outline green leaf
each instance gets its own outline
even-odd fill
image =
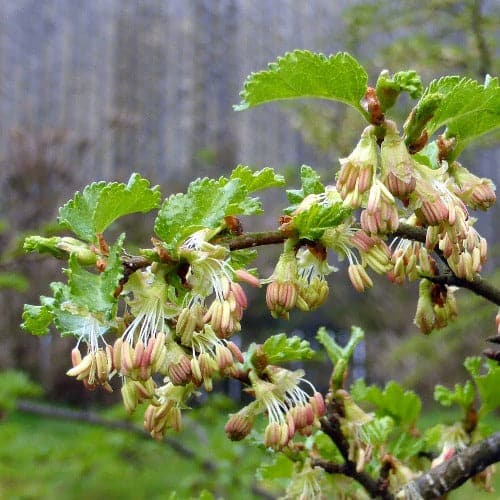
[[[414,424],[420,413],[422,404],[419,397],[412,391],[405,391],[400,384],[390,380],[383,391],[375,385],[367,387],[363,393],[358,386],[356,393],[358,399],[374,404],[377,409],[376,414],[380,416],[390,416],[398,426],[410,427]]]
[[[340,452],[335,444],[330,437],[323,432],[319,430],[308,437],[306,441],[306,448],[309,450],[313,450],[317,452],[324,458],[328,460],[335,461],[339,462],[343,460],[342,456]]]
[[[77,192],[72,200],[68,201],[59,211],[59,222],[62,226],[72,230],[76,235],[86,241],[91,241],[95,240],[95,232],[93,218],[95,209],[97,205],[101,192],[107,184],[103,181],[95,182],[85,187],[82,193]]]
[[[395,103],[399,95],[403,92],[407,92],[411,98],[416,99],[422,94],[423,88],[420,76],[413,70],[397,72],[391,77],[388,71],[384,69],[381,73],[377,81],[376,88],[376,93],[383,111],[391,108]]]
[[[161,200],[161,195],[158,185],[150,189],[150,182],[146,179],[142,178],[139,174],[133,172],[127,184],[114,182],[108,184],[101,190],[100,195],[96,204],[93,219],[94,231],[98,233],[102,233],[117,219],[122,216],[134,213],[146,213],[154,209],[159,207]]]
[[[268,363],[271,364],[281,363],[289,361],[312,359],[314,352],[310,347],[309,342],[296,336],[288,337],[284,332],[267,338],[262,347],[263,350],[267,357]]]
[[[364,333],[361,328],[354,326],[351,329],[351,335],[348,342],[345,347],[341,347],[330,335],[324,327],[319,328],[316,337],[318,341],[325,349],[330,359],[334,365],[341,360],[348,362],[352,355],[356,346],[364,337]]]
[[[324,192],[325,188],[320,180],[320,176],[312,167],[303,164],[300,171],[301,177],[301,190],[286,190],[288,201],[293,204],[293,205],[285,210],[285,213],[292,213],[303,200],[307,196],[311,194],[319,194]]]
[[[327,229],[337,226],[342,223],[351,212],[350,208],[346,208],[342,202],[332,204],[324,203],[311,205],[307,210],[302,211],[293,218],[292,224],[301,239],[307,239],[313,241],[319,240]]]
[[[181,193],[173,195],[166,199],[162,205],[155,222],[155,232],[165,243],[165,248],[174,254],[178,247],[187,237],[195,232],[204,228],[216,229],[221,226],[225,215],[238,215],[239,204],[245,200],[247,192],[239,179],[230,180],[224,179],[218,181],[212,179],[205,178],[195,180],[189,185],[187,193]]]
[[[52,308],[47,305],[36,306],[27,304],[25,304],[22,316],[23,321],[20,327],[34,335],[41,336],[47,334],[49,331],[49,327],[53,320]]]
[[[500,88],[498,84],[498,79],[490,79],[485,86],[471,79],[451,76],[432,81],[422,97],[423,100],[429,94],[434,93],[442,96],[442,102],[427,125],[427,129],[430,136],[442,127],[446,126],[446,137],[454,137],[457,141],[451,160],[455,159],[470,142],[480,136],[500,127]]]
[[[375,447],[379,447],[386,442],[394,427],[394,420],[388,416],[382,416],[384,417],[374,419],[364,424],[361,428],[363,436],[363,440]]]
[[[426,444],[424,439],[415,437],[414,433],[408,432],[399,432],[394,440],[391,439],[388,444],[388,451],[394,456],[400,460],[405,461],[417,456],[419,452],[423,450]]]
[[[485,374],[474,377],[474,381],[476,385],[481,402],[479,413],[481,417],[490,412],[500,407],[500,393],[499,389],[500,385],[500,366],[493,361],[489,361],[486,365],[487,370]]]
[[[274,455],[272,459],[269,463],[261,465],[257,470],[256,475],[257,480],[262,481],[278,479],[284,478],[289,479],[293,473],[294,467],[293,462],[282,453]]]
[[[94,313],[105,313],[109,319],[113,314],[114,308],[117,303],[117,298],[113,295],[123,275],[123,267],[120,258],[124,237],[123,233],[115,244],[110,249],[105,271],[98,274],[90,272],[83,268],[79,263],[76,256],[72,254],[69,260],[69,269],[65,272],[68,276],[69,295],[68,300],[78,308],[83,308]]]
[[[229,258],[230,258],[230,262],[231,266],[234,270],[241,269],[246,269],[252,261],[253,261],[257,258],[258,254],[257,250],[253,249],[243,249],[239,250],[235,250],[231,251]]]
[[[474,402],[475,394],[474,387],[471,381],[469,379],[463,386],[459,384],[455,384],[454,392],[441,385],[436,385],[434,393],[434,399],[444,406],[448,407],[454,404],[458,404],[466,412]]]
[[[59,211],[59,222],[62,226],[72,230],[80,238],[89,242],[96,240],[96,233],[102,233],[113,222],[118,218],[125,215],[138,212],[147,212],[159,206],[161,196],[158,187],[149,188],[149,182],[138,174],[134,173],[127,184],[115,183],[96,182],[86,186],[82,193],[77,192],[72,200],[68,201]]]
[[[366,71],[353,57],[346,53],[339,53],[328,57],[322,54],[305,51],[297,50],[286,54],[274,63],[269,64],[267,69],[250,75],[244,83],[244,88],[240,94],[243,101],[234,109],[238,111],[276,100],[300,98],[319,98],[340,101],[355,108],[366,118],[367,114],[361,106],[361,101],[366,93],[368,77]]]
[[[255,172],[252,171],[248,166],[238,165],[231,173],[230,179],[239,179],[242,185],[246,187],[247,193],[252,193],[256,191],[274,187],[278,187],[283,186],[285,182],[283,176],[275,173],[274,169],[268,167]]]

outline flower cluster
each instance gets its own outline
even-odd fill
[[[308,381],[303,378],[304,372],[300,370],[292,371],[273,365],[269,365],[259,374],[252,370],[249,374],[251,385],[251,392],[255,398],[253,402],[246,406],[237,413],[230,416],[225,428],[226,434],[233,440],[241,440],[250,433],[256,416],[261,413],[266,412],[268,417],[268,423],[264,432],[264,444],[274,449],[281,449],[289,444],[296,432],[306,435],[310,434],[314,425],[320,425],[318,420],[325,412],[325,406],[323,398]],[[300,387],[301,383],[309,385],[312,394],[308,394],[305,390]]]

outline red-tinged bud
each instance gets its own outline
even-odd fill
[[[216,347],[216,360],[219,371],[224,371],[225,369],[233,364],[233,356],[229,348],[219,343]]]
[[[294,282],[285,282],[273,281],[268,286],[266,292],[266,303],[274,318],[283,318],[288,319],[288,312],[295,307],[298,295],[297,286]]]
[[[246,295],[242,287],[238,283],[234,282],[231,285],[230,289],[233,295],[236,300],[236,302],[242,309],[246,309],[248,305],[248,303]]]
[[[72,349],[71,354],[72,366],[75,367],[81,363],[82,359],[81,354],[78,348],[74,347],[76,348]]]
[[[363,292],[366,288],[370,288],[373,286],[373,282],[367,273],[364,267],[360,264],[351,264],[348,268],[348,275],[353,286],[358,292]]]
[[[233,441],[239,441],[243,439],[251,432],[253,425],[253,418],[247,416],[240,413],[236,413],[231,415],[225,427],[225,432],[229,439]]]
[[[326,414],[326,407],[323,396],[319,392],[315,392],[310,398],[310,403],[313,409],[315,415],[319,418]]]
[[[242,281],[248,284],[253,287],[260,288],[261,286],[260,280],[255,276],[248,272],[242,269],[239,269],[234,272],[236,278],[240,281]]]
[[[170,379],[174,385],[185,385],[191,381],[191,361],[187,356],[183,356],[177,363],[171,363],[168,367],[167,372]]]
[[[275,449],[279,449],[281,446],[281,426],[276,422],[270,422],[266,427],[264,434],[264,445],[271,448]]]
[[[238,362],[243,363],[244,363],[244,358],[242,353],[238,346],[233,342],[229,341],[225,343],[227,347],[231,352],[233,356]]]

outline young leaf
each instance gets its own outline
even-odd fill
[[[134,213],[146,213],[154,209],[159,207],[161,200],[161,194],[158,186],[150,187],[150,182],[146,179],[142,178],[139,174],[135,173],[131,175],[127,184],[114,182],[108,184],[101,190],[100,195],[96,204],[93,216],[94,232],[101,233],[117,219],[122,216]]]
[[[472,404],[473,404],[475,396],[475,391],[472,383],[469,379],[463,386],[459,384],[455,384],[454,392],[441,385],[436,385],[434,393],[434,399],[444,406],[448,407],[454,404],[459,404],[466,413]]]
[[[283,333],[269,337],[262,346],[263,351],[267,355],[267,359],[270,364],[282,363],[288,361],[311,359],[315,352],[310,347],[309,342],[296,336],[290,337]]]
[[[339,53],[328,57],[322,54],[301,50],[297,50],[286,54],[274,63],[269,64],[268,69],[250,75],[244,83],[244,88],[240,94],[242,102],[233,108],[238,111],[276,100],[299,98],[321,98],[343,102],[355,108],[366,118],[367,114],[360,103],[366,92],[368,79],[366,71],[353,57],[346,53]]]
[[[396,425],[408,427],[414,424],[421,410],[421,402],[419,397],[412,391],[404,391],[401,385],[391,380],[383,391],[375,385],[366,388],[363,392],[358,388],[356,392],[357,398],[371,403],[375,405],[377,409],[376,413],[380,416],[388,415],[395,421]]]
[[[193,181],[185,194],[181,193],[173,195],[166,199],[162,205],[155,222],[155,232],[165,243],[165,248],[175,254],[179,245],[191,234],[204,228],[214,229],[220,227],[225,215],[237,215],[233,209],[246,199],[247,191],[238,179],[216,181],[212,179],[204,178]]]
[[[72,200],[68,201],[59,211],[59,222],[62,226],[72,230],[77,236],[86,241],[91,242],[96,241],[96,233],[102,233],[113,221],[122,216],[137,212],[147,212],[159,206],[161,195],[158,187],[149,188],[149,182],[138,174],[132,174],[128,184],[96,182],[86,186],[82,193],[77,192]]]
[[[482,416],[500,407],[500,394],[499,390],[500,384],[500,366],[494,362],[492,360],[486,364],[487,370],[485,374],[474,377],[474,381],[477,387],[478,393],[481,401],[481,405],[479,411],[480,415]]]
[[[323,345],[330,359],[334,365],[340,360],[349,361],[356,346],[364,337],[364,333],[361,328],[354,326],[351,329],[351,335],[348,342],[345,347],[342,347],[332,338],[324,327],[319,328],[316,337],[319,343]]]
[[[93,220],[95,208],[98,202],[101,192],[107,184],[103,181],[95,182],[85,187],[82,193],[77,192],[72,200],[68,201],[59,211],[59,222],[62,226],[72,230],[77,236],[86,241],[95,241],[95,235],[94,222]]]
[[[446,125],[446,136],[455,138],[457,143],[450,160],[454,160],[470,142],[480,136],[500,127],[500,88],[497,79],[490,79],[487,85],[481,85],[477,82],[467,78],[446,77],[433,81],[426,90],[422,98],[423,100],[428,94],[434,93],[442,96],[442,102],[427,125],[429,136],[442,127]]]
[[[283,176],[275,173],[273,169],[268,167],[255,172],[254,172],[247,166],[239,165],[231,172],[230,180],[235,179],[239,179],[241,183],[246,189],[248,194],[268,188],[283,186],[285,182]]]
[[[36,306],[27,304],[25,304],[22,316],[23,321],[20,327],[32,334],[40,336],[45,335],[49,332],[49,327],[53,320],[52,308],[47,305]]]
[[[291,214],[303,200],[307,196],[311,194],[319,194],[324,192],[325,188],[320,179],[320,175],[312,168],[306,165],[302,165],[300,170],[301,176],[301,189],[287,190],[286,192],[289,202],[293,204],[293,205],[285,210],[285,213]]]
[[[97,274],[92,273],[83,268],[78,262],[76,256],[72,254],[69,260],[69,269],[67,270],[69,291],[70,294],[68,300],[78,308],[84,308],[93,313],[104,313],[110,318],[118,299],[113,295],[123,274],[123,268],[120,258],[124,235],[122,234],[115,245],[111,246],[105,272]]]
[[[257,469],[256,476],[257,480],[262,481],[279,479],[283,478],[289,481],[294,469],[294,464],[284,453],[280,453],[274,455],[269,463],[263,464]]]
[[[406,92],[414,99],[418,98],[422,94],[423,88],[420,76],[413,70],[397,72],[391,77],[387,70],[383,70],[378,79],[376,85],[376,93],[383,111],[391,108],[395,103],[398,97],[402,92]]]
[[[319,240],[323,235],[326,229],[335,227],[342,223],[351,212],[351,210],[345,207],[342,202],[331,204],[314,204],[308,209],[301,212],[294,217],[292,223],[300,238],[315,241]]]

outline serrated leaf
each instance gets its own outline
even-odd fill
[[[422,94],[423,88],[420,76],[413,70],[397,72],[391,77],[388,71],[384,69],[377,80],[376,89],[376,93],[383,111],[385,111],[394,105],[399,95],[403,92],[407,92],[411,98],[416,99]]]
[[[337,226],[342,223],[351,212],[351,210],[345,207],[342,202],[331,204],[313,204],[307,209],[294,216],[292,224],[301,239],[307,239],[313,241],[319,240],[327,229]]]
[[[72,230],[76,235],[86,241],[93,241],[95,238],[95,234],[93,218],[95,209],[97,205],[101,192],[107,184],[103,181],[95,182],[85,187],[82,193],[77,192],[72,200],[68,201],[59,211],[59,222],[62,226]]]
[[[274,187],[278,187],[283,186],[285,182],[283,176],[275,173],[274,169],[268,167],[255,172],[252,171],[248,166],[238,165],[231,173],[230,179],[239,179],[246,189],[248,194],[256,191]]]
[[[62,226],[72,230],[77,236],[86,241],[91,242],[96,240],[96,233],[101,233],[113,222],[121,216],[137,212],[147,212],[159,206],[161,196],[158,187],[150,188],[149,182],[138,174],[132,174],[128,184],[116,183],[95,182],[85,187],[82,193],[79,192],[59,210],[59,222]]]
[[[407,460],[417,456],[419,452],[423,450],[425,445],[425,439],[415,437],[414,433],[408,432],[399,432],[394,440],[389,441],[388,446],[388,450],[390,453],[401,461]]]
[[[236,215],[238,204],[245,200],[247,192],[239,179],[226,180],[228,179],[218,180],[204,178],[193,181],[185,194],[181,193],[173,195],[166,199],[162,205],[155,222],[155,232],[165,243],[166,249],[173,253],[177,252],[177,247],[191,234],[204,228],[214,229],[220,227],[226,215]]]
[[[451,390],[441,385],[436,385],[434,392],[434,399],[444,406],[448,407],[454,404],[460,405],[464,411],[467,411],[474,401],[475,395],[474,386],[469,379],[463,386],[459,384],[455,384],[454,391]]]
[[[269,463],[261,465],[256,472],[256,478],[260,481],[272,480],[284,478],[288,479],[292,476],[294,468],[294,463],[282,453],[274,455],[272,459]]]
[[[384,415],[390,416],[398,426],[410,426],[414,424],[421,410],[421,402],[419,397],[412,391],[405,391],[400,384],[390,381],[386,386],[383,391],[374,385],[366,388],[363,395],[359,390],[357,393],[358,398],[362,395],[362,400],[369,402],[375,405],[377,409],[376,414],[381,416]]]
[[[267,69],[250,75],[245,81],[243,90],[240,94],[242,101],[235,109],[239,111],[277,100],[299,98],[319,98],[340,101],[355,108],[366,118],[367,114],[361,106],[361,101],[366,93],[368,77],[366,71],[353,57],[346,53],[339,53],[328,57],[322,54],[301,50],[297,50],[286,54],[274,63],[269,64]]]
[[[150,187],[150,181],[133,172],[127,184],[113,182],[106,185],[101,191],[96,204],[93,216],[94,231],[98,233],[102,233],[117,219],[122,216],[134,213],[146,213],[154,209],[159,207],[161,200],[161,194],[158,186]]]
[[[376,448],[386,442],[394,427],[394,422],[392,418],[388,416],[382,416],[384,417],[374,419],[364,424],[361,428],[363,436],[363,440]]]
[[[301,189],[289,190],[286,191],[288,201],[294,205],[285,210],[285,213],[292,213],[303,200],[307,196],[311,194],[319,194],[324,192],[325,188],[320,179],[320,175],[312,168],[306,165],[302,165],[300,170],[301,178]]]
[[[457,143],[450,159],[456,158],[465,147],[473,140],[482,135],[492,131],[500,127],[500,88],[498,84],[498,79],[490,79],[487,86],[481,85],[477,82],[468,78],[450,77],[445,77],[438,80],[433,81],[426,90],[422,98],[431,93],[436,93],[442,95],[443,99],[440,105],[427,125],[427,129],[430,136],[442,127],[446,126],[446,137],[456,137]]]
[[[481,417],[490,412],[500,407],[500,393],[499,389],[500,385],[500,366],[491,360],[487,365],[487,371],[485,374],[474,377],[474,381],[477,387],[481,402],[481,405],[479,411]]]
[[[86,340],[90,340],[90,338],[97,338],[105,334],[109,329],[111,325],[96,318],[94,314],[84,308],[71,308],[70,304],[71,310],[61,309],[54,309],[54,322],[57,329],[62,337],[71,335]]]
[[[465,359],[465,360],[463,364],[472,377],[475,377],[479,375],[483,361],[482,357],[476,356],[470,356]]]
[[[230,261],[231,267],[235,270],[240,269],[244,269],[248,268],[249,264],[257,258],[258,254],[257,250],[253,249],[243,249],[231,251],[230,256]]]
[[[78,261],[76,255],[72,254],[69,260],[69,269],[65,272],[68,276],[68,283],[69,295],[67,299],[78,308],[83,308],[93,313],[105,313],[107,317],[111,317],[117,302],[117,298],[113,295],[123,275],[123,268],[120,258],[124,237],[123,233],[115,244],[110,249],[105,271],[98,274],[90,272],[83,268]]]
[[[22,316],[23,321],[21,326],[25,331],[38,336],[46,335],[49,331],[49,327],[53,320],[52,308],[46,305],[37,306],[25,304]]]
[[[296,336],[290,337],[283,333],[269,337],[262,346],[263,351],[267,356],[268,364],[282,363],[288,361],[312,359],[314,352],[310,347],[309,342]]]

